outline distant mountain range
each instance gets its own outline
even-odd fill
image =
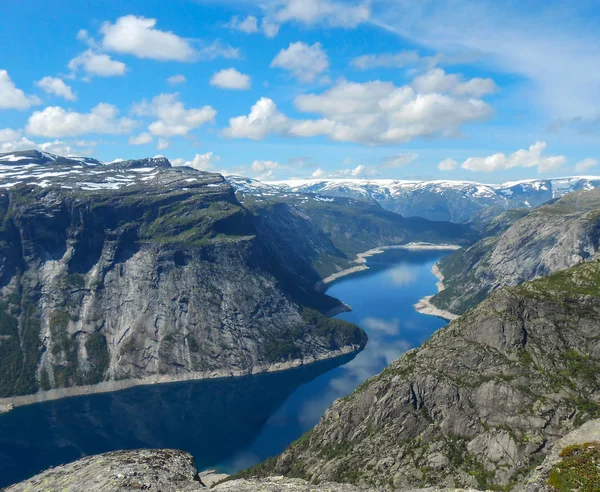
[[[365,200],[378,203],[383,208],[406,217],[423,217],[431,220],[448,221],[459,223],[491,218],[506,209],[521,208],[531,208],[574,191],[600,187],[600,176],[567,177],[547,179],[533,179],[509,182],[501,184],[487,184],[465,181],[437,180],[431,181],[399,180],[382,179],[376,180],[346,179],[308,180],[296,180],[263,182],[237,176],[228,176],[227,179],[237,191],[254,194],[305,193],[333,197],[341,197]]]

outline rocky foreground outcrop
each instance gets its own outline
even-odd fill
[[[514,286],[596,258],[600,249],[600,189],[571,193],[551,204],[543,205],[524,215],[524,211],[510,211],[494,219],[483,232],[485,237],[476,243],[445,258],[439,262],[438,267],[444,278],[445,289],[431,298],[430,302],[438,308],[457,314],[462,314],[482,301],[494,290],[503,286]]]
[[[75,462],[45,471],[28,480],[6,488],[4,492],[121,492],[139,490],[156,490],[162,492],[188,492],[210,490],[202,483],[194,464],[193,457],[188,453],[176,450],[161,450],[144,449],[138,450],[113,452],[84,458]],[[299,479],[291,479],[279,476],[256,480],[238,480],[226,482],[211,489],[220,492],[381,492],[383,489],[366,489],[347,484],[329,483],[315,485]],[[431,488],[424,492],[460,492],[463,490]],[[403,492],[417,492],[412,489]]]
[[[175,450],[143,450],[119,451],[89,457],[45,471],[28,480],[7,488],[4,492],[122,492],[136,490],[158,490],[162,492],[187,492],[208,490],[202,482],[190,454]],[[574,449],[600,449],[600,420],[592,420],[557,441],[542,464],[534,469],[518,489],[528,492],[555,492],[555,488],[549,485],[549,480],[557,476],[573,481],[575,486],[580,486],[586,480],[594,480],[600,473],[594,475],[595,461],[579,459],[575,468],[569,468],[564,456]],[[359,487],[348,484],[328,482],[317,485],[298,479],[275,476],[256,479],[241,479],[224,482],[210,489],[219,492],[383,492],[387,488],[377,487]],[[476,489],[428,487],[419,489],[407,488],[396,489],[397,492],[480,492]],[[588,465],[592,472],[584,477],[582,469],[587,470]]]
[[[368,380],[352,394],[335,402],[316,427],[296,442],[282,454],[244,473],[244,477],[278,475],[304,478],[316,483],[329,480],[393,489],[414,486],[516,487],[541,462],[557,440],[586,421],[600,415],[600,262],[594,261],[517,287],[498,290],[476,308],[438,332],[421,347],[407,353],[378,375]]]

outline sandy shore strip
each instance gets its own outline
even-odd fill
[[[323,290],[331,283],[338,279],[361,271],[370,269],[366,264],[369,257],[382,253],[387,250],[399,249],[412,250],[440,250],[444,251],[460,249],[462,246],[451,244],[436,244],[421,242],[412,242],[406,244],[385,246],[371,249],[365,252],[357,254],[353,263],[357,263],[358,265],[335,273],[321,280],[316,286],[317,290]]]
[[[414,306],[415,309],[422,314],[436,316],[451,321],[458,318],[459,316],[445,310],[435,307],[430,301],[433,296],[426,296],[417,302]],[[432,272],[438,279],[436,285],[439,294],[445,288],[443,283],[444,277],[436,264],[432,268]]]
[[[199,476],[202,482],[207,488],[211,488],[215,484],[228,477],[229,475],[224,473],[220,473],[213,469],[207,470],[199,473]]]
[[[191,372],[180,375],[157,375],[145,378],[103,382],[95,385],[81,386],[65,388],[59,388],[28,395],[0,398],[0,414],[8,412],[17,407],[48,401],[71,397],[119,391],[139,386],[209,379],[215,379],[247,376],[257,374],[282,371],[298,368],[304,365],[335,358],[359,351],[359,346],[345,346],[340,349],[327,352],[322,354],[269,365],[260,365],[254,366],[249,370],[217,370],[205,372]]]

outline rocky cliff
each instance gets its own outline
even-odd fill
[[[315,483],[326,480],[385,487],[390,489],[411,486],[473,486],[503,490],[524,483],[529,472],[541,463],[554,442],[586,421],[599,416],[600,389],[600,261],[592,261],[518,287],[499,289],[476,308],[438,332],[421,347],[407,353],[378,375],[368,380],[349,396],[335,402],[317,426],[280,455],[247,472],[242,476],[261,476],[279,474],[307,479]]]
[[[437,265],[444,278],[444,290],[430,299],[434,306],[460,315],[480,302],[492,291],[501,286],[514,286],[597,257],[600,246],[600,189],[571,193],[552,203],[541,206],[526,214],[521,210],[510,211],[494,219],[482,233],[485,237],[473,245],[445,258]]]
[[[117,382],[169,379],[182,379],[263,371],[292,362],[311,361],[359,349],[367,340],[363,332],[355,326],[319,314],[339,305],[339,301],[313,291],[311,279],[290,276],[271,252],[277,239],[258,230],[253,216],[237,200],[230,185],[220,175],[172,167],[166,159],[149,159],[105,165],[86,159],[66,159],[35,151],[5,155],[1,163],[0,222],[0,396],[23,395],[49,389]]]

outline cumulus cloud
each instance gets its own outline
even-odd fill
[[[161,94],[155,97],[150,101],[145,100],[135,105],[133,111],[138,115],[158,118],[148,126],[148,130],[153,135],[164,138],[187,135],[191,131],[206,123],[214,121],[217,111],[210,106],[206,106],[199,108],[193,108],[187,109],[182,102],[178,100],[178,93],[172,93],[168,94]]]
[[[464,82],[461,76],[454,74],[447,74],[442,68],[435,68],[422,75],[419,76],[414,79],[412,85],[420,93],[449,93],[457,95],[461,95],[479,97],[495,92],[497,88],[493,80],[488,78],[474,78]]]
[[[153,138],[151,134],[147,132],[144,132],[136,136],[131,136],[128,141],[130,145],[143,145],[148,144],[152,142]]]
[[[221,70],[215,73],[210,80],[210,85],[224,89],[243,90],[249,89],[251,85],[251,80],[250,76],[242,73],[233,68]]]
[[[66,84],[62,79],[50,76],[46,76],[39,81],[35,84],[46,92],[63,98],[67,100],[73,101],[78,100],[76,96],[73,92],[72,88]]]
[[[127,118],[119,118],[119,110],[113,105],[101,102],[88,113],[81,113],[64,109],[58,106],[50,106],[41,111],[34,112],[29,118],[26,129],[29,134],[54,138],[83,135],[92,133],[109,134],[121,134],[128,133],[137,126],[134,120]]]
[[[101,43],[104,49],[120,53],[133,55],[140,58],[146,58],[164,61],[192,61],[197,58],[197,53],[188,41],[169,31],[162,31],[155,28],[157,20],[140,16],[128,15],[118,18],[115,23],[105,22],[100,29],[103,38]]]
[[[280,167],[279,163],[274,161],[254,160],[251,167],[254,172],[260,174],[269,173],[276,169]]]
[[[577,172],[583,172],[588,171],[593,168],[597,166],[600,162],[596,159],[591,158],[587,158],[575,164],[575,168]]]
[[[362,143],[372,145],[405,143],[419,137],[456,137],[461,135],[461,128],[464,124],[489,118],[493,109],[482,99],[449,93],[420,93],[410,85],[397,87],[391,82],[376,81],[356,83],[343,80],[321,94],[298,95],[293,102],[299,111],[321,115],[319,119],[291,119],[279,111],[275,103],[270,98],[262,98],[252,108],[248,116],[231,117],[229,127],[222,132],[226,137],[260,140],[272,133],[290,137],[303,137],[326,136],[333,141]]]
[[[459,164],[459,162],[453,159],[449,158],[442,160],[437,166],[439,170],[444,171],[449,171],[453,170],[457,168]]]
[[[202,171],[206,171],[212,168],[214,164],[214,162],[219,160],[219,156],[215,156],[213,152],[209,152],[204,154],[196,154],[194,158],[190,162],[180,158],[171,160],[172,165],[177,166],[185,166],[194,168]]]
[[[177,85],[185,83],[187,80],[185,76],[180,74],[176,74],[171,76],[167,78],[167,83],[171,85]]]
[[[88,74],[105,77],[118,76],[125,74],[127,68],[125,63],[114,60],[107,54],[97,52],[92,49],[88,49],[70,61],[68,67],[71,71],[76,72],[81,69]]]
[[[31,95],[26,95],[23,90],[17,88],[6,70],[0,70],[0,109],[9,109],[24,110],[41,102],[38,97]]]
[[[10,128],[0,129],[0,153],[14,152],[16,151],[36,149],[47,152],[67,156],[82,154],[89,155],[91,151],[90,147],[94,146],[96,142],[79,141],[71,143],[59,140],[37,143],[23,136],[21,132]],[[82,150],[81,147],[88,147]]]
[[[312,178],[321,178],[325,176],[325,172],[320,168],[316,169],[311,175]]]
[[[280,68],[290,72],[302,82],[313,82],[318,75],[328,69],[329,65],[329,61],[327,56],[320,43],[315,43],[310,46],[302,42],[294,42],[289,45],[287,49],[282,49],[275,57],[270,66]]]
[[[168,139],[164,138],[159,138],[158,141],[157,146],[157,150],[163,150],[167,149],[170,145],[170,143]]]
[[[418,158],[418,154],[412,153],[401,153],[387,158],[383,160],[383,168],[400,168],[405,166],[413,162]]]
[[[261,140],[271,133],[284,133],[289,126],[289,121],[287,117],[278,111],[275,103],[270,98],[262,98],[252,107],[248,116],[242,116],[231,118],[229,122],[229,127],[223,131],[223,135],[230,138],[247,138],[253,140]]]
[[[240,21],[239,16],[234,16],[226,25],[228,28],[249,34],[258,33],[259,31],[258,19],[254,16],[251,15]]]
[[[547,148],[547,143],[542,141],[538,141],[527,149],[521,149],[509,155],[503,153],[499,153],[486,157],[472,157],[464,161],[460,167],[472,171],[492,172],[510,169],[518,167],[529,168],[537,167],[539,172],[544,172],[557,169],[567,163],[566,157],[562,155],[552,156],[546,156],[542,155]]]

